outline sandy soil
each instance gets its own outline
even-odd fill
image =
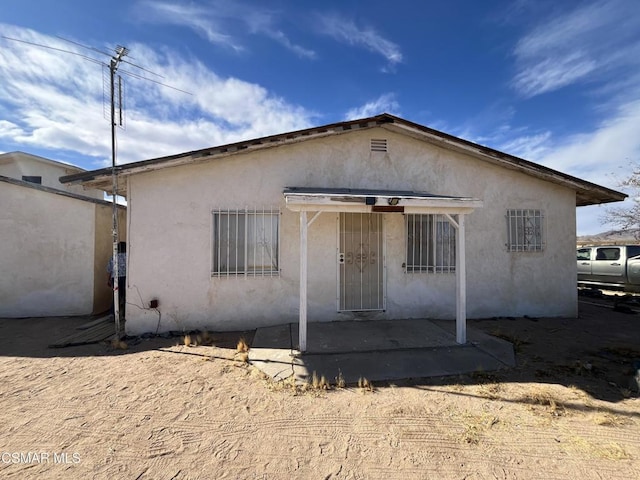
[[[0,478],[197,479],[237,478],[260,479],[393,479],[398,478],[451,479],[625,479],[640,478],[640,399],[629,388],[631,359],[640,357],[640,317],[585,303],[579,319],[497,319],[470,321],[470,325],[515,342],[519,366],[514,370],[435,379],[416,379],[376,385],[373,392],[353,386],[329,391],[297,388],[268,381],[260,373],[234,356],[239,333],[215,335],[213,346],[177,346],[178,339],[151,339],[132,341],[125,352],[102,344],[51,350],[45,346],[87,320],[75,318],[0,320]],[[585,299],[593,304],[604,300]]]

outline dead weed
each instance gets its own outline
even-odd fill
[[[555,417],[565,415],[567,411],[561,399],[547,388],[535,385],[530,388],[530,390],[519,400],[534,406],[538,405],[544,407],[545,411]]]
[[[569,439],[569,445],[575,450],[593,457],[609,460],[626,460],[631,458],[631,456],[623,446],[614,442],[610,442],[603,444],[596,443],[579,436],[574,436]]]

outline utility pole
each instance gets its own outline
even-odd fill
[[[113,252],[112,256],[113,274],[113,291],[115,327],[117,340],[122,337],[122,329],[121,314],[119,302],[119,282],[118,247],[119,240],[118,233],[117,185],[116,164],[116,132],[115,109],[115,75],[122,59],[128,52],[128,48],[121,46],[116,46],[115,53],[110,62],[110,106],[111,128],[112,158],[112,204],[113,210],[112,217]]]
[[[113,266],[112,273],[114,278],[113,291],[115,328],[117,339],[122,337],[122,314],[119,303],[120,295],[118,283],[119,274],[118,257],[118,220],[117,195],[118,191],[116,165],[116,131],[115,76],[121,61],[160,78],[165,78],[160,75],[123,59],[129,52],[128,48],[118,45],[115,49],[115,55],[94,48],[83,45],[76,42],[59,37],[61,39],[79,46],[111,57],[109,65],[110,77],[110,111],[112,154],[112,201],[113,205],[112,220],[113,249],[112,254],[112,262]],[[79,53],[50,46],[0,35],[1,38],[38,47],[80,56],[86,60],[105,66],[105,63],[96,59]],[[148,81],[190,95],[191,93],[131,72],[122,72],[129,76]],[[118,89],[120,113],[118,117],[120,126],[122,126],[122,91],[119,77]]]

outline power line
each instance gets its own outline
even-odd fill
[[[52,50],[66,53],[78,56],[94,63],[103,65],[104,62],[88,56],[72,51],[50,46],[18,39],[8,37],[1,35],[2,38],[13,41],[43,48]]]
[[[129,71],[124,70],[120,70],[118,71],[134,78],[136,78],[144,80],[175,90],[189,95],[193,95],[191,92],[185,91],[173,86],[165,84],[161,82],[133,73]],[[127,63],[125,62],[123,61],[123,63]]]
[[[83,48],[100,53],[107,56],[111,56],[111,54],[107,52],[102,51],[96,48],[84,45],[78,42],[56,35],[57,38],[59,39]]]
[[[75,55],[97,64],[108,66],[110,73],[110,113],[112,156],[112,195],[113,205],[112,220],[113,250],[112,254],[114,286],[114,314],[116,335],[119,339],[122,334],[121,312],[119,306],[120,293],[118,289],[119,280],[118,243],[118,219],[117,202],[118,190],[116,168],[116,142],[115,93],[115,77],[121,62],[125,63],[162,78],[164,77],[123,59],[130,52],[126,47],[119,45],[115,48],[115,54],[111,54],[59,37],[61,39],[79,46],[111,57],[108,65],[94,58],[71,51],[59,48],[4,36],[2,38],[38,47]],[[123,71],[123,73],[132,77],[144,80],[191,95],[191,93],[133,73]],[[120,76],[118,76],[119,105],[122,109],[122,94]]]
[[[70,54],[80,57],[93,63],[109,67],[107,63],[91,57],[76,52],[42,44],[0,35],[1,38],[29,45]],[[151,82],[161,86],[175,90],[189,95],[193,95],[192,93],[152,79],[126,70],[120,70],[120,72],[131,77]],[[112,55],[95,48],[86,46],[74,41],[68,40],[58,36],[57,38],[87,49],[109,56]],[[119,63],[126,63],[146,72],[161,78],[165,78],[165,77],[152,71],[120,58]]]
[[[111,54],[100,50],[94,47],[84,45],[80,43],[60,36],[55,36],[64,41],[68,42],[86,49],[94,51],[102,54],[108,56],[112,55]],[[119,62],[126,63],[146,72],[159,77],[160,78],[165,78],[165,77],[157,73],[147,69],[141,66],[128,61],[122,58]],[[141,77],[139,77],[145,79],[147,78]]]

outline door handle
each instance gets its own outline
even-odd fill
[[[610,264],[613,266],[619,266],[622,264],[615,262]]]
[[[589,262],[582,262],[581,265],[589,265]]]

